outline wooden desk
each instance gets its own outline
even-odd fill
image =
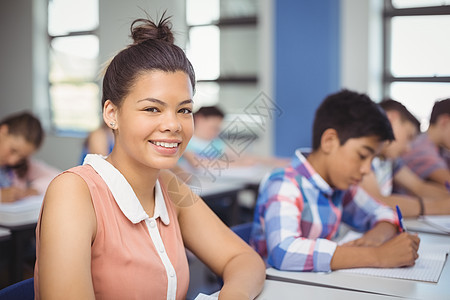
[[[439,281],[435,283],[400,279],[381,277],[360,275],[351,273],[337,272],[324,273],[304,272],[292,272],[280,271],[272,268],[266,269],[267,279],[298,283],[330,288],[341,289],[346,289],[395,297],[402,297],[410,299],[431,299],[435,300],[442,299],[450,299],[450,263],[447,261],[442,271]],[[423,233],[419,233],[422,242],[450,244],[450,237],[448,236]]]

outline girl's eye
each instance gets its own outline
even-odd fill
[[[158,112],[159,110],[158,109],[154,107],[149,107],[151,108],[146,108],[145,111],[152,112]]]
[[[191,114],[192,112],[192,110],[188,108],[183,108],[179,110],[180,113],[185,114]]]

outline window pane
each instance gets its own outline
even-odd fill
[[[413,115],[421,121],[421,128],[423,132],[428,127],[431,111],[435,101],[450,97],[450,83],[413,83],[393,82],[391,86],[390,94],[392,99],[396,100],[404,104]]]
[[[53,116],[53,124],[58,130],[77,131],[90,131],[96,128],[99,122],[100,108],[99,90],[97,85],[93,83],[87,83],[78,85],[70,84],[55,84],[50,88],[51,104],[51,109]]]
[[[99,23],[98,0],[51,0],[49,3],[48,30],[50,35],[63,35],[72,32],[93,30],[97,28]]]
[[[197,80],[206,79],[213,80],[218,78],[220,73],[220,64],[219,41],[220,33],[217,26],[202,26],[200,27],[195,27],[190,29],[189,34],[189,47],[187,50],[187,54],[194,68]]]
[[[221,0],[220,3],[220,18],[231,18],[248,17],[252,17],[257,15],[257,0]]]
[[[433,6],[450,5],[450,0],[392,0],[392,3],[395,8],[407,8],[418,7]]]
[[[240,28],[230,27],[225,27],[220,30],[220,44],[221,46],[220,51],[221,55],[220,72],[221,76],[255,76],[258,72],[258,44],[258,37],[257,28],[253,26],[238,27]]]
[[[190,25],[209,24],[219,19],[219,0],[186,0],[186,12],[187,24]]]
[[[77,36],[56,38],[52,40],[51,44],[50,61],[50,72],[49,77],[51,82],[72,81],[95,81],[97,76],[97,71],[98,65],[97,60],[99,49],[99,42],[97,36],[89,35]]]
[[[394,76],[450,76],[450,16],[419,16],[397,17],[392,18],[391,65],[391,71]]]
[[[198,82],[196,85],[196,89],[195,94],[193,98],[194,104],[194,110],[196,110],[203,106],[210,106],[219,105],[219,101],[220,85],[216,82]]]

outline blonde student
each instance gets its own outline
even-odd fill
[[[368,267],[396,267],[413,265],[418,257],[417,253],[420,241],[418,236],[399,231],[397,215],[392,209],[379,203],[362,190],[358,185],[362,179],[371,170],[371,161],[385,142],[394,139],[392,129],[386,116],[368,96],[347,90],[342,90],[325,98],[317,110],[314,117],[312,152],[307,155],[297,150],[289,166],[272,172],[261,185],[256,207],[251,239],[251,243],[266,260],[269,265],[282,270],[307,271],[327,271],[345,268]],[[339,246],[334,240],[342,221],[356,230],[364,233],[361,239]]]
[[[37,258],[35,270],[35,293],[37,299],[185,299],[189,283],[189,270],[185,249],[187,248],[224,280],[219,299],[254,299],[261,290],[265,276],[265,266],[258,254],[221,222],[201,199],[168,170],[176,165],[193,133],[192,102],[195,85],[194,71],[183,50],[175,45],[170,22],[164,15],[158,22],[139,18],[131,24],[131,36],[134,42],[115,56],[107,68],[103,82],[103,120],[113,130],[115,139],[113,151],[107,157],[91,154],[86,157],[84,164],[66,171],[53,180],[47,191],[36,232],[37,244]]]

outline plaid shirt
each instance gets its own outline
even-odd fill
[[[380,221],[387,221],[394,224],[398,224],[398,220],[393,210],[374,200],[363,190],[356,186],[344,191],[332,189],[315,171],[298,149],[289,167],[273,171],[261,184],[255,211],[254,222],[250,242],[257,252],[266,259],[268,264],[280,270],[307,271],[330,271],[330,263],[337,245],[332,239],[337,233],[341,220],[358,231],[367,231]]]
[[[411,144],[411,150],[404,154],[402,158],[410,169],[423,179],[426,179],[430,174],[439,169],[446,169],[450,168],[450,158],[445,156],[445,150],[439,148],[431,141],[426,133],[421,133]]]

